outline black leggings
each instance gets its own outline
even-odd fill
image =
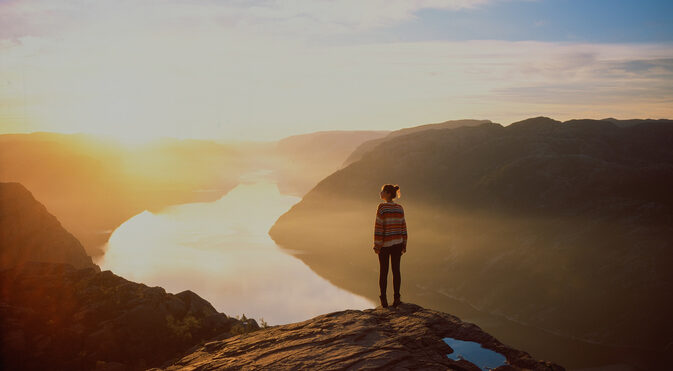
[[[393,287],[395,296],[400,296],[400,286],[401,282],[400,267],[402,244],[382,247],[378,255],[380,266],[380,273],[379,280],[380,292],[382,296],[386,295],[388,270],[389,266],[389,256],[391,261],[393,277]]]

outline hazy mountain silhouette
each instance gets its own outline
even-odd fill
[[[366,141],[356,148],[343,163],[342,168],[362,158],[364,154],[370,151],[379,144],[396,137],[426,130],[437,129],[447,129],[465,126],[475,126],[492,122],[489,120],[480,120],[467,119],[463,120],[451,120],[440,123],[426,124],[393,131],[383,137]]]
[[[92,268],[100,272],[99,267],[93,263],[81,244],[73,235],[63,228],[60,222],[20,183],[0,183],[0,269],[6,269],[30,261],[68,263],[78,268]]]
[[[343,159],[351,153],[364,142],[368,142],[387,135],[390,131],[323,131],[314,133],[291,136],[281,139],[276,144],[273,154],[277,160],[274,167],[278,186],[282,193],[295,195],[301,197],[315,185],[321,179],[339,169]]]
[[[606,118],[602,121],[607,121],[611,122],[616,125],[622,127],[634,126],[643,123],[652,123],[669,124],[673,123],[673,120],[663,119],[633,119],[621,120],[613,118]]]
[[[571,120],[564,123],[541,116],[505,126],[488,122],[479,126],[420,131],[383,141],[357,161],[323,179],[273,225],[269,233],[280,246],[305,251],[296,256],[336,285],[377,300],[376,272],[372,270],[373,223],[381,185],[389,182],[400,184],[409,233],[408,253],[403,256],[403,293],[410,301],[438,308],[449,308],[453,299],[465,300],[477,308],[565,335],[603,343],[645,347],[661,352],[673,350],[673,322],[669,321],[673,296],[673,275],[669,272],[673,261],[673,125],[668,121],[630,123],[621,127],[607,120]]]

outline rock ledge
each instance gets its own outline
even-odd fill
[[[566,370],[553,362],[536,360],[529,354],[503,344],[474,324],[462,321],[453,315],[425,308],[409,303],[403,303],[397,308],[380,308],[361,310],[346,310],[320,315],[305,321],[271,327],[221,340],[213,341],[195,347],[173,364],[164,366],[163,370],[278,369],[375,369],[398,370],[413,369],[436,370],[480,370],[477,366],[465,360],[454,361],[446,356],[454,351],[443,341],[444,337],[479,342],[483,347],[499,352],[507,358],[507,364],[494,369],[499,371],[510,370]]]

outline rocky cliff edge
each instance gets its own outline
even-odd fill
[[[292,369],[403,370],[412,369],[435,370],[482,370],[477,365],[465,359],[454,360],[448,355],[455,355],[454,350],[443,339],[448,338],[477,342],[484,348],[500,353],[507,361],[494,369],[498,371],[511,370],[542,370],[557,371],[566,369],[554,363],[534,359],[530,354],[507,346],[474,324],[461,321],[458,317],[409,303],[403,303],[398,307],[357,310],[346,310],[325,314],[300,322],[269,327],[221,340],[207,342],[191,349],[175,363],[151,370],[190,370],[267,369],[281,370]]]

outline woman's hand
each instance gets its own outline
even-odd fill
[[[376,244],[373,248],[373,249],[376,254],[380,254],[379,253],[381,249],[381,247],[380,246],[376,246]]]
[[[406,251],[406,245],[403,245],[401,252],[401,254],[404,254]]]

